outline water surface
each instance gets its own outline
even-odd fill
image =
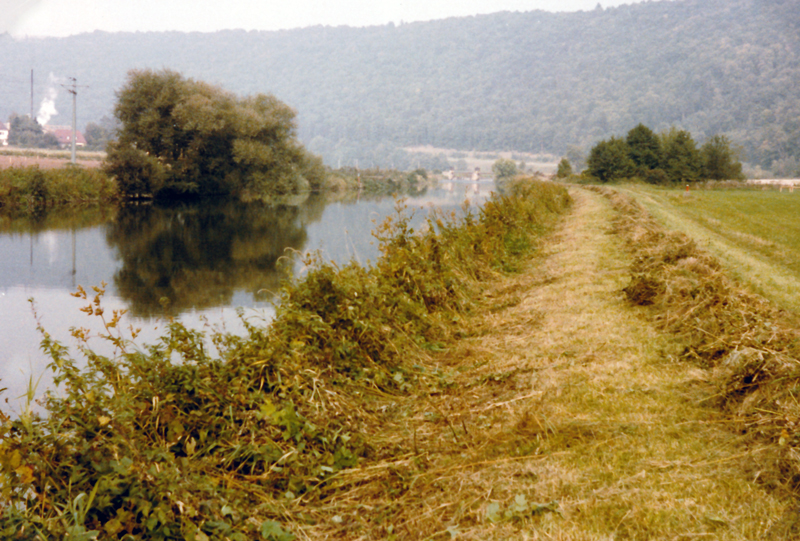
[[[167,317],[173,317],[192,328],[216,328],[240,333],[243,328],[236,314],[237,307],[243,308],[246,317],[268,322],[273,314],[272,303],[283,279],[303,273],[303,254],[318,250],[324,259],[345,263],[353,259],[364,265],[378,258],[378,245],[371,233],[376,225],[395,212],[395,197],[366,197],[351,193],[342,201],[314,194],[272,204],[221,202],[167,206],[146,205],[125,207],[109,214],[98,211],[21,220],[0,219],[0,386],[9,388],[3,395],[10,404],[1,409],[18,409],[18,397],[41,376],[37,395],[51,386],[46,357],[38,350],[41,337],[36,329],[37,321],[57,340],[74,345],[68,329],[75,326],[99,330],[99,321],[78,311],[86,303],[71,296],[79,285],[87,289],[107,283],[103,304],[108,314],[113,309],[128,309],[122,323],[143,329],[136,342],[139,346],[156,341]],[[403,197],[420,222],[430,207],[458,210],[466,199],[477,206],[490,194],[491,184],[453,184]],[[102,343],[93,340],[92,346],[102,350]]]

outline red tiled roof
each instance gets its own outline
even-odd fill
[[[44,131],[48,133],[52,133],[57,139],[60,145],[64,145],[66,146],[71,145],[72,132],[71,128],[58,126],[45,126]],[[76,130],[76,145],[87,145],[86,140],[80,131]]]

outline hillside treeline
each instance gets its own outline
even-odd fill
[[[742,165],[739,161],[737,149],[733,148],[725,135],[713,135],[699,149],[690,132],[673,128],[658,135],[645,125],[639,124],[628,132],[625,138],[612,137],[599,142],[591,149],[587,162],[586,176],[593,180],[604,182],[637,177],[651,184],[690,183],[702,180],[744,180]],[[571,175],[571,165],[565,157],[560,164],[557,176],[564,177]]]
[[[37,71],[35,104],[39,104],[49,86],[48,75],[77,77],[79,84],[89,85],[79,96],[79,126],[111,114],[115,91],[123,85],[127,71],[133,68],[173,69],[191,77],[217,84],[239,94],[271,93],[298,111],[298,134],[313,152],[321,153],[329,164],[397,165],[403,156],[398,147],[423,144],[460,149],[534,151],[564,154],[571,145],[587,150],[598,141],[643,123],[659,132],[674,126],[689,131],[700,141],[719,133],[743,148],[746,161],[771,168],[777,173],[794,174],[800,165],[800,7],[794,0],[682,0],[646,3],[574,13],[502,13],[429,22],[364,28],[317,27],[281,32],[153,33],[94,33],[65,38],[15,40],[7,36],[0,37],[0,55],[4,60],[4,77],[0,79],[0,117],[29,111],[31,66]],[[71,112],[67,93],[61,92],[56,103],[62,120]]]

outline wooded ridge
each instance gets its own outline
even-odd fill
[[[791,0],[679,0],[636,4],[576,13],[508,12],[419,23],[358,28],[320,26],[288,31],[260,32],[236,30],[211,33],[92,33],[63,38],[0,38],[0,57],[4,58],[0,90],[0,118],[30,111],[30,69],[35,69],[34,116],[49,87],[59,90],[56,120],[70,117],[70,98],[54,78],[76,77],[85,87],[78,99],[79,128],[111,114],[115,91],[121,87],[130,68],[168,68],[241,94],[271,93],[298,111],[299,138],[332,165],[361,159],[363,165],[388,165],[399,147],[424,144],[464,150],[509,150],[563,154],[572,144],[586,151],[599,139],[622,135],[641,122],[659,132],[673,126],[693,132],[699,143],[716,134],[724,134],[744,149],[746,161],[772,168],[776,174],[794,174],[800,165],[800,6]]]

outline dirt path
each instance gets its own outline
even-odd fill
[[[620,290],[627,284],[628,260],[618,239],[609,232],[613,212],[600,195],[576,189],[574,210],[547,242],[544,256],[530,271],[494,294],[498,306],[511,305],[476,322],[476,335],[464,341],[455,357],[463,360],[488,359],[485,374],[508,375],[500,392],[473,399],[496,413],[483,419],[498,426],[490,436],[496,444],[481,444],[487,466],[470,475],[469,482],[489,490],[476,525],[460,530],[463,539],[789,539],[798,515],[790,510],[792,503],[760,481],[759,448],[747,448],[710,403],[714,392],[701,369],[672,360],[677,345],[655,331],[634,308],[627,305]],[[491,464],[492,453],[513,453],[515,448],[530,458]],[[542,506],[519,506],[521,496]]]

